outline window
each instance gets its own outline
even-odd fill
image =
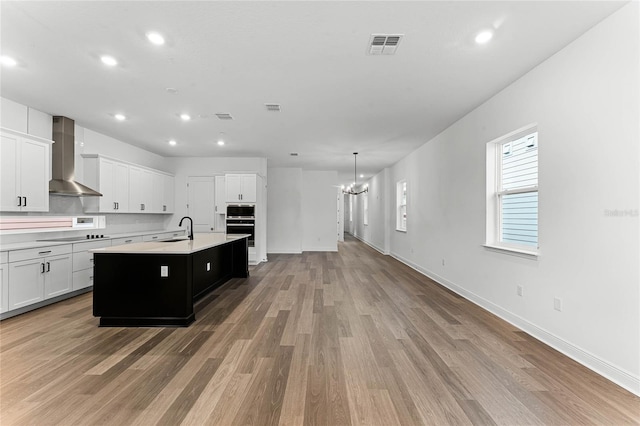
[[[489,196],[487,203],[487,245],[518,251],[523,251],[535,254],[538,248],[538,134],[535,127],[529,127],[489,143],[487,151],[488,179]]]
[[[364,193],[363,198],[363,223],[364,225],[368,225],[368,211],[369,213],[368,206],[368,193]]]
[[[407,185],[406,180],[402,180],[397,183],[396,193],[397,195],[397,217],[396,230],[406,232],[407,216]]]

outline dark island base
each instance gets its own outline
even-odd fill
[[[195,314],[191,314],[188,318],[179,318],[169,317],[165,318],[157,317],[142,318],[134,317],[117,318],[115,317],[101,317],[98,325],[106,327],[186,327],[195,321]]]
[[[186,327],[195,321],[194,302],[203,297],[232,278],[248,278],[248,257],[247,238],[238,240],[190,254],[141,254],[119,253],[94,253],[94,269],[93,312],[95,317],[100,317],[100,326],[133,327]]]

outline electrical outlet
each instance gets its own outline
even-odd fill
[[[168,277],[169,275],[169,270],[168,266],[163,265],[162,264],[160,274],[161,272],[161,277]]]
[[[562,310],[562,299],[558,298],[554,298],[554,309],[557,311],[561,312]]]
[[[517,285],[517,295],[523,297],[523,286],[521,285]]]

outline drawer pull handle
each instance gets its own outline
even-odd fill
[[[41,255],[51,253],[51,250],[47,250],[49,251],[42,251],[38,253]]]
[[[125,243],[130,243],[134,240],[128,239],[130,240],[125,240]]]

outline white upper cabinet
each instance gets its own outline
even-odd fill
[[[163,198],[162,213],[173,213],[175,208],[175,178],[170,175],[163,175]]]
[[[0,211],[10,212],[45,212],[49,210],[50,151],[52,141],[35,136],[29,135],[3,128],[1,132],[0,153]]]
[[[257,188],[256,183],[256,174],[226,174],[225,177],[226,201],[230,203],[255,203],[256,201]]]
[[[104,195],[101,197],[86,197],[83,199],[85,212],[111,213],[129,213],[129,165],[114,160],[94,155],[83,155],[84,159],[84,183],[88,186],[95,189]]]
[[[174,177],[163,172],[95,154],[83,154],[84,162],[84,183],[102,193],[103,197],[85,197],[85,212],[118,213],[174,213]]]
[[[149,170],[134,166],[130,166],[130,189],[129,200],[131,212],[136,213],[153,213],[152,201],[153,197],[152,191],[153,179],[153,173]]]

